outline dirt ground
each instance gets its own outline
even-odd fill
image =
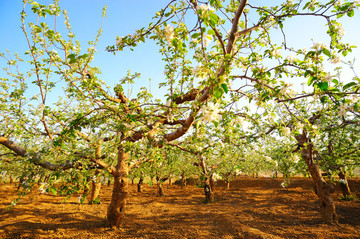
[[[15,185],[0,184],[0,238],[167,238],[310,238],[360,238],[360,201],[339,201],[339,187],[334,194],[339,220],[339,225],[327,225],[322,222],[317,199],[312,190],[312,184],[310,179],[298,178],[291,179],[291,183],[288,189],[281,188],[282,179],[261,178],[257,179],[244,177],[232,182],[230,189],[226,189],[224,185],[219,182],[216,188],[215,202],[208,204],[203,203],[203,189],[193,186],[186,186],[182,191],[178,185],[165,185],[165,197],[156,197],[156,188],[145,185],[142,193],[136,192],[136,185],[130,185],[130,193],[128,203],[126,220],[121,229],[111,229],[104,227],[104,220],[111,195],[111,187],[103,186],[100,198],[103,204],[97,205],[79,204],[78,195],[74,195],[69,199],[65,201],[65,197],[53,196],[35,191],[26,197],[11,211],[6,211],[7,207],[16,196]],[[352,191],[360,198],[360,178],[349,182]]]

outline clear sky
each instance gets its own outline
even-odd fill
[[[135,29],[148,25],[155,13],[166,5],[170,1],[162,0],[136,0],[132,1],[118,0],[60,0],[60,7],[68,11],[73,31],[80,42],[84,53],[87,46],[87,42],[94,39],[100,26],[102,18],[101,14],[103,5],[108,5],[107,16],[104,21],[103,29],[104,31],[97,48],[98,52],[95,56],[95,61],[92,63],[100,68],[102,72],[102,77],[108,84],[113,85],[121,78],[126,75],[128,69],[134,72],[140,72],[142,77],[136,88],[143,86],[149,87],[149,83],[148,78],[152,79],[151,89],[156,99],[161,97],[162,91],[157,91],[158,87],[156,82],[160,82],[163,77],[163,70],[160,56],[155,46],[149,42],[140,46],[133,52],[127,50],[115,56],[110,53],[105,52],[105,47],[115,43],[116,36],[122,36],[133,33]],[[20,28],[20,15],[23,5],[22,0],[0,0],[0,28],[2,32],[0,39],[0,52],[5,52],[7,48],[12,53],[17,52],[21,55],[26,49],[26,42],[23,34]],[[285,28],[288,32],[288,40],[292,45],[308,47],[314,42],[321,41],[327,41],[326,37],[319,37],[318,30],[327,23],[323,19],[315,18],[310,19],[302,18],[294,18]],[[354,45],[360,46],[360,12],[357,10],[357,15],[352,18],[344,18],[343,22],[346,33],[344,39]],[[358,58],[357,67],[358,75],[360,72],[360,52],[358,48],[352,56]],[[57,17],[58,27],[63,24],[64,19],[61,17]],[[53,2],[48,0],[40,0],[37,2],[45,4]],[[4,73],[0,69],[0,77],[4,77]],[[4,66],[4,61],[0,59],[0,65]],[[268,2],[277,3],[279,0],[273,0]],[[28,15],[31,16],[31,10],[28,8]],[[254,0],[249,0],[249,2],[254,2]],[[132,97],[137,96],[133,93]],[[262,1],[256,0],[257,3]]]

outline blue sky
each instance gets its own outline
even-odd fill
[[[162,91],[158,91],[157,83],[163,78],[163,71],[161,57],[158,53],[155,45],[147,43],[141,45],[134,52],[127,50],[115,56],[110,53],[105,52],[105,47],[115,43],[116,36],[121,36],[133,33],[135,29],[148,25],[155,13],[166,5],[169,2],[165,0],[138,0],[134,1],[116,0],[62,0],[60,3],[61,8],[68,11],[73,31],[80,42],[84,53],[87,46],[87,42],[94,39],[101,24],[102,17],[101,12],[104,5],[108,6],[107,16],[104,21],[103,30],[104,31],[97,48],[98,52],[95,56],[95,61],[92,63],[100,68],[102,72],[102,77],[108,84],[113,85],[121,78],[126,75],[128,70],[141,73],[142,77],[136,85],[134,92],[141,86],[149,86],[148,78],[152,79],[151,89],[156,99],[161,97]],[[21,55],[26,49],[26,42],[23,34],[20,28],[20,15],[23,5],[22,0],[0,0],[0,28],[2,32],[0,40],[0,52],[5,52],[7,48],[11,53],[17,52]],[[325,25],[325,20],[317,18],[306,18],[301,17],[293,19],[285,28],[288,32],[288,41],[297,46],[310,47],[314,42],[321,41],[327,41],[326,36],[318,34],[319,30]],[[346,30],[345,40],[360,47],[360,30],[359,32],[360,14],[359,10],[354,18],[345,18],[342,21]],[[360,73],[360,59],[359,48],[353,54],[358,60],[356,65],[358,73]],[[57,21],[58,28],[63,24],[64,19],[58,16]],[[53,2],[49,0],[37,1],[44,4]],[[0,69],[0,77],[4,77],[4,73]],[[23,66],[19,69],[24,71],[27,67]],[[0,64],[3,66],[5,62],[0,59]],[[28,8],[28,15],[31,16],[31,10]],[[268,2],[279,2],[274,0]],[[134,93],[132,97],[137,96]],[[262,1],[256,0],[257,3]]]

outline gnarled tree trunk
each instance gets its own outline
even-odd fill
[[[139,193],[142,192],[142,187],[144,179],[143,177],[140,177],[139,181],[137,185],[137,190]]]
[[[107,225],[111,227],[119,227],[123,223],[125,216],[125,212],[126,202],[128,194],[128,177],[127,179],[128,171],[128,166],[126,162],[128,156],[123,147],[119,145],[118,152],[118,160],[117,164],[115,168],[112,172],[114,179],[114,183],[112,195],[111,202],[108,208],[107,215]]]
[[[305,161],[308,167],[310,173],[313,179],[315,186],[315,191],[319,199],[320,205],[320,211],[325,222],[330,223],[337,223],[338,220],[333,199],[331,195],[334,191],[333,187],[324,180],[321,173],[318,163],[315,160],[315,154],[313,150],[313,145],[305,130],[304,130],[302,134],[295,137],[301,149],[302,157]]]
[[[340,170],[338,174],[339,178],[342,181],[339,181],[339,185],[341,190],[344,197],[346,198],[346,197],[351,195],[351,193],[350,189],[348,185],[348,181],[347,181],[345,173],[341,170]]]

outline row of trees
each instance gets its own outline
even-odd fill
[[[125,217],[129,172],[140,178],[146,173],[156,178],[161,189],[161,183],[176,172],[184,177],[194,170],[201,172],[207,201],[212,201],[212,186],[214,176],[221,174],[224,179],[230,180],[230,176],[239,171],[255,172],[265,165],[286,174],[307,171],[313,178],[323,218],[330,223],[338,222],[331,194],[331,185],[322,178],[321,170],[344,175],[359,163],[358,147],[359,113],[359,78],[343,79],[339,67],[336,73],[332,68],[339,66],[341,56],[345,57],[354,47],[341,41],[344,32],[339,21],[342,17],[352,17],[360,5],[357,1],[285,1],[269,6],[256,5],[251,1],[188,1],[172,0],[154,16],[155,21],[127,36],[117,38],[114,46],[108,46],[107,51],[116,54],[127,48],[135,49],[140,43],[155,42],[164,63],[164,75],[159,85],[169,92],[161,98],[154,98],[144,86],[133,99],[124,93],[124,85],[137,83],[140,73],[128,73],[112,88],[101,77],[100,70],[92,63],[96,55],[96,45],[101,38],[102,28],[86,52],[82,51],[72,31],[66,11],[61,11],[58,1],[50,5],[24,0],[24,8],[21,14],[22,29],[28,45],[26,64],[32,66],[28,72],[20,72],[18,66],[24,62],[18,54],[10,58],[2,54],[9,67],[5,68],[8,76],[1,78],[0,109],[1,113],[0,136],[1,167],[21,173],[21,178],[30,183],[35,180],[35,175],[48,175],[48,183],[64,179],[63,189],[70,193],[77,191],[92,180],[95,187],[102,175],[111,176],[114,183],[112,196],[106,219],[109,226],[119,226]],[[309,49],[296,48],[287,38],[287,21],[292,18],[300,19],[304,17],[322,19],[326,27],[323,34],[328,36],[328,43],[316,43]],[[66,34],[50,27],[52,20],[61,14],[65,16]],[[48,102],[52,95],[57,95],[62,88],[63,92],[58,101]],[[26,22],[29,11],[37,17],[36,22]],[[272,37],[278,33],[282,35],[281,39]],[[56,193],[55,185],[48,189]]]

